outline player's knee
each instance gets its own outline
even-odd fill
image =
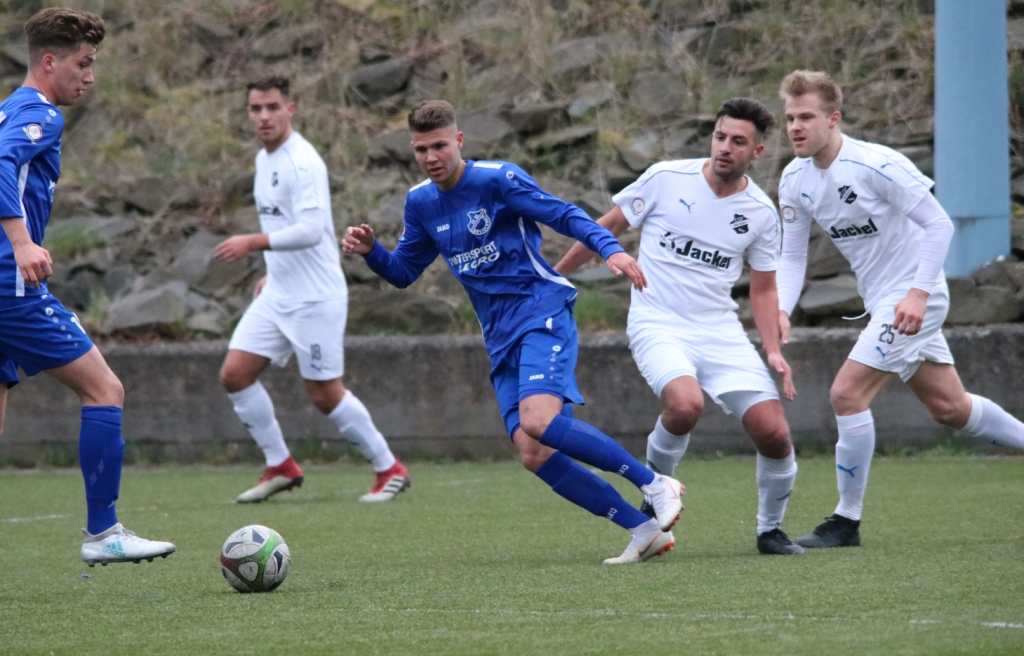
[[[830,390],[830,402],[835,413],[842,416],[853,414],[862,411],[859,395],[853,390],[846,386],[834,384]]]
[[[249,386],[249,382],[244,379],[240,372],[225,365],[220,371],[219,376],[221,383],[226,392],[231,393],[239,392]]]
[[[123,407],[125,393],[123,385],[120,380],[113,372],[109,372],[93,395],[95,401],[103,405],[107,405],[119,407]]]
[[[520,415],[520,427],[525,433],[535,440],[540,440],[546,431],[552,418],[538,412],[527,412]]]
[[[683,435],[689,432],[696,424],[703,410],[704,405],[702,397],[692,398],[679,396],[665,399],[663,403],[661,418],[662,424],[667,431],[675,435]]]
[[[531,472],[536,472],[550,457],[554,450],[539,443],[531,439],[530,442],[518,445],[520,454],[521,461],[525,469]]]
[[[948,399],[934,399],[928,401],[927,406],[929,412],[932,418],[941,424],[957,428],[962,428],[965,423],[970,413],[970,406],[956,401]]]

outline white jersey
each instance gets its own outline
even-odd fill
[[[906,216],[930,191],[934,181],[921,173],[909,159],[888,147],[861,141],[843,135],[840,152],[828,169],[818,169],[810,158],[796,158],[786,167],[780,180],[779,199],[785,229],[808,229],[812,218],[819,223],[851,265],[858,282],[858,290],[869,313],[880,300],[895,293],[907,293],[912,285],[920,261],[919,246],[925,231]],[[780,309],[791,313],[797,298],[780,298]],[[945,274],[940,270],[934,289],[945,289]],[[780,289],[788,286],[780,283]]]
[[[347,288],[340,266],[339,248],[333,223],[326,166],[314,147],[294,130],[288,140],[271,154],[262,149],[257,155],[254,193],[262,231],[272,233],[296,224],[298,212],[306,209],[319,208],[324,212],[323,236],[315,245],[301,250],[264,252],[268,279],[262,292],[274,305],[288,306],[347,295]]]
[[[742,272],[744,251],[752,268],[759,271],[775,271],[778,265],[781,235],[778,217],[771,201],[751,179],[744,191],[719,199],[705,180],[702,168],[707,158],[661,162],[651,167],[636,181],[614,196],[613,201],[620,207],[632,227],[643,224],[638,259],[650,286],[641,292],[633,289],[628,321],[631,329],[642,324],[675,325],[682,319],[706,325],[727,319],[735,322],[737,305],[731,296],[731,289]]]

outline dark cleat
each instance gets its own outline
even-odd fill
[[[640,512],[651,518],[656,518],[655,512],[653,507],[649,501],[646,495],[644,495],[643,501],[639,508]]]
[[[805,552],[804,548],[790,540],[786,534],[779,528],[757,535],[757,546],[758,550],[761,554],[774,555],[801,555]]]
[[[812,533],[800,537],[796,540],[797,544],[806,548],[826,548],[860,546],[859,526],[861,521],[855,521],[835,513],[813,529]]]

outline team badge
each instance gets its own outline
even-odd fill
[[[641,198],[634,198],[630,203],[630,207],[634,214],[634,215],[638,216],[644,211],[645,207],[645,201]]]
[[[42,138],[43,134],[42,127],[38,124],[33,123],[28,125],[23,128],[25,134],[32,143],[36,143]]]
[[[276,171],[272,173],[272,175],[271,186],[274,187],[278,186],[279,181],[278,177],[278,173]]]
[[[744,234],[748,232],[749,228],[748,223],[749,219],[741,214],[734,214],[734,217],[729,226],[738,234]]]
[[[848,184],[839,188],[838,192],[842,201],[847,204],[851,204],[857,199],[857,195]]]
[[[790,206],[782,206],[782,218],[785,223],[792,223],[796,221],[796,213],[794,208]]]
[[[467,213],[469,218],[468,228],[470,232],[476,235],[482,235],[488,232],[491,226],[491,220],[487,213],[486,209],[481,209]]]

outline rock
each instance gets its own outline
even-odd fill
[[[297,54],[308,57],[316,56],[322,50],[324,43],[324,36],[320,29],[314,26],[304,25],[297,25],[275,29],[260,37],[253,43],[252,51],[266,62],[273,62],[288,58]]]
[[[829,278],[840,274],[851,273],[851,268],[849,263],[829,237],[823,236],[818,241],[808,260],[807,277],[811,279],[818,279]]]
[[[911,119],[895,123],[879,130],[875,138],[876,141],[897,149],[904,146],[931,144],[933,140],[934,130],[934,118],[930,116],[923,118]]]
[[[405,194],[396,194],[385,200],[381,204],[377,209],[370,212],[370,222],[376,225],[400,225],[404,222]]]
[[[406,290],[389,289],[365,290],[357,287],[350,290],[348,320],[346,329],[349,334],[439,334],[450,330],[459,323],[454,307],[442,299]]]
[[[593,168],[591,172],[591,182],[595,189],[604,189],[610,194],[617,193],[633,182],[638,178],[638,174],[616,163],[612,163],[607,165]]]
[[[174,179],[168,176],[152,176],[140,178],[128,184],[121,195],[123,200],[128,204],[148,214],[154,214],[169,207],[177,200],[189,192],[186,186],[182,185]]]
[[[359,49],[359,59],[362,64],[374,64],[391,59],[390,53],[383,48],[376,45],[365,45]]]
[[[514,108],[508,113],[507,118],[508,122],[517,133],[527,135],[546,131],[559,124],[564,123],[567,113],[568,102],[564,101],[555,101]]]
[[[199,230],[190,237],[182,249],[178,253],[169,272],[173,279],[183,280],[190,286],[203,293],[210,294],[225,287],[241,283],[254,271],[253,261],[260,256],[254,253],[233,263],[224,262],[213,257],[213,248],[226,237],[214,235],[204,230]]]
[[[1000,258],[995,261],[990,262],[975,271],[972,278],[977,286],[992,286],[1008,289],[1015,294],[1021,288],[1024,281],[1024,263],[1019,262],[1014,258]]]
[[[1019,176],[1021,177],[1014,178],[1011,183],[1011,193],[1013,201],[1019,203],[1024,203],[1024,176]]]
[[[730,54],[741,52],[748,37],[746,28],[732,23],[720,23],[715,25],[714,29],[710,37],[705,54],[705,60],[709,65],[720,66],[729,64]]]
[[[191,26],[196,35],[196,40],[200,43],[207,47],[220,47],[236,37],[235,31],[227,24],[205,14],[196,14],[192,13],[190,20]]]
[[[103,292],[107,298],[114,299],[130,289],[137,276],[134,267],[127,265],[116,265],[111,267],[104,273],[103,280]]]
[[[570,118],[577,119],[582,117],[593,110],[601,108],[611,103],[617,97],[612,83],[602,82],[594,82],[582,85],[578,87],[575,95],[568,108],[567,112]]]
[[[400,129],[383,133],[369,140],[367,154],[370,163],[376,165],[386,165],[390,163],[397,163],[405,165],[415,165],[415,159],[411,144],[411,137],[408,129]]]
[[[226,312],[208,311],[204,311],[195,314],[189,317],[187,325],[189,329],[193,331],[209,333],[216,336],[224,335],[226,331],[224,327],[228,319]]]
[[[680,77],[673,73],[662,71],[648,71],[637,74],[634,78],[629,94],[630,104],[641,114],[650,118],[657,118],[672,114],[681,114],[693,105],[693,94]]]
[[[947,324],[958,325],[1001,323],[1017,321],[1021,314],[1021,304],[1012,291],[1004,288],[991,286],[975,286],[973,281],[968,279],[952,279],[948,281],[950,292],[950,310],[946,320]]]
[[[1008,52],[1013,52],[1024,51],[1024,18],[1015,18],[1006,20],[1007,32],[1007,48]]]
[[[511,140],[515,134],[514,128],[501,118],[488,112],[478,112],[458,118],[458,127],[464,133],[463,157],[467,159],[487,159],[493,157],[503,149]]]
[[[588,77],[591,67],[598,62],[601,57],[600,47],[602,37],[585,37],[560,43],[551,50],[551,58],[553,62],[551,72],[554,77],[564,80],[572,80]]]
[[[572,200],[572,203],[584,211],[592,218],[596,220],[612,209],[612,203],[609,194],[596,190],[591,190]]]
[[[181,281],[173,281],[155,289],[131,294],[117,300],[110,306],[102,331],[108,333],[118,330],[163,325],[173,325],[182,322],[186,316],[186,307],[187,285]]]
[[[642,173],[659,160],[662,153],[662,143],[658,134],[651,132],[646,132],[636,136],[627,144],[616,144],[616,149],[619,159],[627,168],[636,173]]]
[[[136,221],[125,217],[76,217],[53,222],[47,229],[46,240],[52,242],[67,236],[76,235],[102,243],[106,243],[119,237],[131,234],[139,230],[139,226]]]
[[[709,25],[690,26],[676,31],[662,29],[659,33],[659,52],[667,68],[676,73],[682,73],[691,67],[694,62],[704,61],[716,27]]]
[[[537,152],[541,151],[563,149],[589,142],[598,135],[598,129],[593,126],[575,126],[558,131],[544,134],[529,139],[526,143],[527,149]]]
[[[400,59],[391,59],[382,62],[362,67],[354,71],[349,77],[347,87],[348,92],[351,97],[367,105],[371,105],[383,99],[404,89],[412,76],[412,67],[407,61]]]
[[[232,174],[223,180],[220,185],[220,191],[225,201],[229,201],[237,199],[250,199],[253,197],[255,172],[245,172]]]
[[[864,310],[863,302],[858,293],[856,279],[851,275],[841,275],[827,280],[811,281],[802,295],[798,304],[801,310],[809,317],[819,317],[832,315],[855,316],[862,314]]]
[[[513,106],[516,98],[525,96],[538,89],[536,84],[519,69],[498,65],[483,70],[470,77],[466,82],[469,92],[482,95],[485,99],[486,107],[492,110],[497,110]]]
[[[1020,255],[1024,255],[1024,217],[1011,217],[1011,248]]]

